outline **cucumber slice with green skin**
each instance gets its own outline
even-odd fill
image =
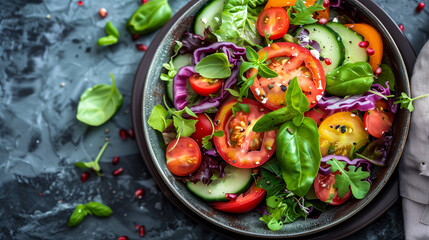
[[[177,71],[182,67],[184,66],[188,66],[192,65],[192,55],[190,54],[185,54],[183,55],[177,55],[173,60],[174,69]],[[169,81],[167,82],[166,83],[166,87],[167,95],[170,101],[173,102],[173,81]]]
[[[191,182],[187,182],[186,185],[189,190],[196,195],[206,201],[212,202],[215,201],[228,201],[225,196],[226,193],[232,193],[239,194],[248,190],[252,182],[253,182],[252,171],[251,169],[238,168],[228,165],[225,169],[225,177],[214,180],[208,185],[203,184],[201,181],[195,184]]]
[[[359,42],[364,41],[363,37],[354,31],[350,29],[339,23],[330,22],[325,25],[332,29],[340,35],[345,49],[345,59],[343,64],[349,63],[362,62],[368,62],[369,57],[368,56],[365,48],[359,47]]]
[[[220,27],[221,23],[221,14],[223,10],[226,0],[212,0],[209,4],[204,7],[198,14],[195,19],[194,26],[194,33],[200,35],[200,36],[204,36],[204,31],[209,25],[212,31],[216,30]]]
[[[344,60],[344,47],[340,37],[331,29],[322,25],[318,24],[313,24],[309,25],[302,26],[309,31],[309,39],[318,42],[321,48],[320,56],[324,58],[328,58],[331,60],[331,64],[327,65],[324,61],[320,61],[324,69],[325,73],[328,73],[336,68],[342,64]],[[297,34],[301,33],[298,29]]]

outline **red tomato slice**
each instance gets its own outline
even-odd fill
[[[201,163],[201,152],[199,148],[197,143],[191,138],[187,137],[182,137],[178,140],[177,138],[168,144],[166,152],[167,167],[173,175],[182,176],[186,176],[196,171],[199,167]],[[179,142],[176,144],[177,140]]]
[[[321,122],[327,117],[328,117],[328,114],[322,109],[318,107],[315,107],[304,113],[305,117],[309,117],[313,119],[317,124],[317,126],[320,126]]]
[[[294,77],[298,77],[298,82],[302,90],[307,97],[310,108],[314,107],[324,94],[325,88],[325,76],[323,68],[319,60],[313,57],[309,50],[294,43],[282,42],[270,44],[272,45],[261,49],[258,53],[259,59],[263,59],[268,54],[267,61],[269,61],[268,67],[278,73],[279,77],[268,79],[261,77],[255,79],[254,83],[250,88],[256,99],[270,109],[275,110],[285,106],[285,97],[288,85]],[[247,72],[247,78],[257,73],[257,69],[252,69]]]
[[[337,205],[341,204],[351,197],[352,194],[351,191],[347,192],[343,198],[340,198],[338,194],[338,189],[333,187],[336,181],[334,177],[338,174],[342,174],[338,171],[334,173],[330,173],[329,175],[325,176],[319,173],[318,173],[314,182],[314,186],[315,192],[318,198],[322,201],[328,203],[332,205]]]
[[[287,32],[289,28],[289,18],[287,12],[284,8],[279,7],[270,8],[265,10],[259,15],[256,26],[258,31],[260,35],[264,37],[266,31],[269,36],[269,39],[273,40],[278,39],[284,36]]]
[[[247,114],[242,111],[237,112],[235,118],[232,113],[232,106],[236,103],[236,99],[226,103],[219,110],[216,115],[214,122],[216,131],[222,130],[225,134],[221,137],[212,137],[217,151],[224,160],[235,167],[244,168],[252,168],[260,166],[268,160],[275,152],[276,145],[275,143],[277,131],[274,130],[266,132],[260,133],[253,132],[252,129],[258,119],[270,111],[258,102],[254,100],[243,98],[242,103],[248,105],[250,110]]]
[[[378,138],[382,137],[384,133],[388,131],[392,125],[394,118],[394,114],[390,110],[389,106],[385,100],[380,100],[375,103],[375,109],[367,111],[364,116],[364,123],[365,127],[370,134],[375,137]]]
[[[217,92],[221,87],[224,80],[222,79],[212,79],[206,78],[198,74],[195,74],[190,77],[190,83],[193,90],[198,94],[202,96],[208,96]]]
[[[231,213],[245,213],[250,211],[256,207],[262,201],[264,197],[266,192],[264,189],[257,187],[254,184],[248,191],[244,193],[237,197],[237,199],[229,201],[230,202],[217,202],[210,204],[212,207],[220,211]]]
[[[192,117],[190,118],[192,119],[196,119],[198,120],[196,124],[195,123],[196,131],[191,136],[191,138],[195,140],[201,148],[202,146],[202,138],[208,135],[211,135],[213,131],[212,123],[209,121],[211,121],[207,115],[203,113],[199,113],[201,114],[196,114],[198,118]]]

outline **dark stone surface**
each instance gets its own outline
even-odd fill
[[[133,42],[125,27],[125,22],[142,1],[136,0],[110,1],[85,0],[83,6],[78,6],[77,1],[33,0],[0,1],[0,211],[0,239],[114,239],[124,234],[135,240],[139,238],[135,225],[145,225],[147,239],[169,239],[173,237],[184,239],[225,239],[201,225],[192,221],[174,207],[161,193],[148,173],[133,139],[123,141],[119,136],[119,128],[131,129],[131,117],[129,111],[131,89],[135,72],[143,53],[135,48],[135,42],[149,44],[157,32],[152,33]],[[114,74],[118,87],[125,99],[120,111],[109,121],[101,127],[89,127],[75,119],[77,103],[82,92],[87,88],[96,84],[110,83],[109,72]],[[376,0],[398,24],[404,24],[406,34],[417,53],[429,37],[429,31],[427,27],[429,8],[418,14],[414,11],[417,1]],[[404,239],[401,205],[399,201],[373,224],[355,234],[349,239]],[[104,219],[88,216],[80,226],[73,228],[66,227],[68,219],[76,204],[97,201],[108,204],[114,211],[113,216]],[[78,161],[89,161],[95,158],[106,137],[111,141],[101,160],[104,177],[98,177],[92,173],[88,181],[83,184],[80,180],[81,171],[72,164]],[[96,40],[104,34],[104,24],[111,20],[119,30],[121,37],[118,44],[108,47],[96,47]],[[189,1],[169,0],[174,13]],[[135,199],[134,192],[139,188],[144,188],[146,192],[142,199]],[[97,13],[102,6],[108,10],[108,17],[102,20]],[[124,173],[116,178],[110,173],[120,167],[124,168]],[[115,155],[121,157],[116,167],[110,163]]]

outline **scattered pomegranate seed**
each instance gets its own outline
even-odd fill
[[[144,226],[139,226],[138,230],[139,232],[140,237],[144,237],[145,233],[145,230]]]
[[[330,6],[330,0],[324,0],[323,5],[325,8]]]
[[[421,12],[424,8],[425,7],[425,3],[423,2],[421,2],[417,5],[416,10],[417,12]]]
[[[115,165],[119,162],[119,157],[117,156],[115,156],[112,161],[112,164]]]
[[[324,25],[329,21],[325,18],[322,18],[318,20],[318,23],[322,25]]]
[[[88,172],[83,172],[81,176],[81,182],[86,182],[90,176],[90,173]]]
[[[132,35],[132,40],[134,41],[138,39],[140,36],[141,35],[135,34]]]
[[[39,193],[39,196],[43,196],[43,193]]]
[[[122,140],[126,140],[127,136],[126,135],[126,131],[124,129],[120,129],[119,132],[120,136]]]
[[[331,65],[332,63],[330,59],[329,58],[325,58],[325,60],[324,60],[326,65]]]
[[[115,176],[117,176],[123,173],[123,168],[120,168],[118,169],[114,171],[113,171],[112,175]]]
[[[148,2],[148,0],[142,0],[142,4],[144,4]]]
[[[104,8],[100,8],[99,10],[99,14],[101,18],[105,18],[106,17],[108,13],[106,9]]]
[[[403,33],[405,29],[404,30],[404,25],[403,24],[399,24],[399,28],[400,28]]]
[[[140,226],[139,225],[135,225],[135,227],[137,230]]]
[[[136,43],[136,48],[141,51],[146,51],[147,50],[147,46],[144,44],[142,44],[138,43],[137,45]]]
[[[367,41],[363,41],[359,42],[359,47],[363,48],[367,48],[369,46],[369,42]]]
[[[77,2],[79,6],[82,6],[83,5],[83,1],[79,1]]]
[[[128,240],[130,239],[126,236],[120,236],[120,238],[119,236],[117,240]]]
[[[225,196],[228,200],[233,200],[237,199],[238,195],[237,197],[237,194],[230,193],[226,193]]]
[[[139,188],[141,189],[136,190],[135,195],[136,198],[141,199],[143,197],[144,193],[145,193],[143,188]]]
[[[131,128],[127,131],[128,137],[130,137],[131,139],[135,139],[135,133],[133,128]]]
[[[378,76],[382,73],[382,69],[383,68],[379,67],[375,70],[375,75]]]
[[[374,55],[375,54],[375,50],[371,48],[367,48],[366,51],[367,55],[370,56]]]

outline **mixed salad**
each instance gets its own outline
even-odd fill
[[[392,139],[391,128],[397,108],[393,101],[395,86],[394,76],[389,66],[383,63],[383,41],[378,31],[366,23],[356,22],[342,12],[341,1],[305,0],[212,0],[196,15],[193,31],[184,34],[181,41],[177,41],[170,61],[163,65],[166,70],[160,77],[166,84],[167,93],[162,104],[155,106],[148,120],[150,127],[161,132],[166,145],[166,168],[184,182],[189,190],[219,211],[237,214],[249,212],[257,207],[262,212],[260,219],[273,231],[281,229],[284,224],[319,214],[329,205],[339,205],[351,198],[360,199],[365,197],[371,186],[371,168],[385,166],[388,147]]]

